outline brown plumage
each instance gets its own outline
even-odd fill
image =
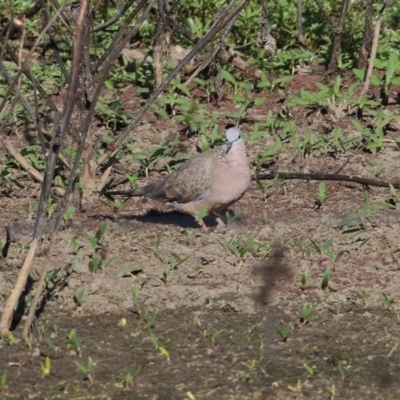
[[[206,214],[215,214],[230,206],[241,198],[249,186],[251,179],[251,172],[248,165],[242,132],[237,128],[230,128],[226,133],[226,144],[201,154],[194,158],[187,161],[169,176],[159,181],[129,190],[123,191],[102,191],[97,193],[109,195],[141,196],[165,202],[182,212],[196,216],[206,208]],[[202,219],[200,224],[204,230],[209,230]],[[218,216],[217,221],[219,225],[225,225]]]

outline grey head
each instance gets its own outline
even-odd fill
[[[238,128],[234,127],[230,128],[226,131],[226,154],[229,152],[232,147],[233,146],[244,143],[244,140],[242,131]]]

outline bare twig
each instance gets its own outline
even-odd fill
[[[217,20],[207,33],[194,47],[175,68],[159,87],[158,87],[148,99],[141,109],[135,116],[131,122],[120,134],[116,142],[116,149],[110,153],[105,153],[98,161],[98,166],[108,158],[110,158],[117,154],[124,141],[131,131],[137,124],[163,90],[171,81],[184,67],[193,57],[206,47],[207,44],[211,41],[215,34],[225,27],[229,22],[233,18],[239,13],[249,0],[242,0],[230,14],[225,13]]]
[[[222,32],[219,42],[215,48],[213,49],[211,53],[202,63],[192,74],[187,80],[186,79],[185,85],[189,85],[192,80],[203,70],[210,64],[221,50],[225,43],[226,38],[229,33],[233,27],[238,15],[237,16],[233,18]]]
[[[349,0],[342,0],[339,21],[336,27],[332,26],[332,30],[334,34],[334,38],[333,43],[331,57],[327,70],[327,76],[329,77],[333,72],[337,70],[338,59],[341,51],[341,40],[344,29]]]
[[[74,33],[73,54],[72,70],[70,83],[60,126],[56,128],[49,148],[46,166],[46,171],[42,187],[35,227],[33,239],[31,243],[30,248],[13,289],[5,304],[3,313],[0,320],[0,333],[7,334],[10,328],[14,307],[26,284],[27,278],[37,250],[44,225],[48,198],[53,180],[56,160],[61,147],[61,144],[66,133],[75,102],[75,98],[78,87],[78,80],[80,60],[81,55],[82,35],[84,24],[84,18],[87,12],[89,4],[89,0],[82,0],[81,2],[79,14],[76,21],[76,28]],[[45,27],[44,32],[49,29],[49,25]]]
[[[110,57],[111,53],[119,55],[122,50],[129,41],[137,31],[141,25],[143,20],[147,16],[151,9],[155,1],[156,0],[150,0],[148,5],[146,0],[139,0],[135,8],[128,16],[121,27],[117,35],[111,44],[98,61],[95,66],[95,69],[99,69],[102,64],[108,59],[113,58],[114,56]],[[130,25],[133,20],[142,8],[144,11],[139,20],[132,29]]]
[[[26,339],[29,335],[29,331],[40,299],[45,282],[47,272],[52,250],[54,245],[56,234],[54,230],[51,236],[50,243],[48,247],[46,256],[44,264],[43,264],[39,280],[35,289],[34,296],[30,306],[26,321],[25,322],[22,335]]]
[[[257,78],[261,78],[262,74],[262,71],[251,67],[240,57],[236,53],[232,48],[228,47],[226,51],[222,49],[217,55],[222,61],[231,63],[242,71],[246,72],[252,75]],[[185,28],[177,23],[173,18],[167,18],[168,24],[178,33],[182,35],[195,44],[199,43],[200,39],[195,36],[189,31]],[[209,43],[205,47],[206,52],[212,52],[213,48]]]
[[[360,50],[357,66],[358,69],[364,69],[366,65],[368,57],[370,53],[372,45],[373,35],[372,23],[373,17],[373,0],[366,0],[366,12],[364,30],[363,37],[363,41]]]
[[[300,45],[304,48],[305,48],[304,34],[303,31],[302,11],[302,0],[297,0],[297,21],[298,37],[298,41]]]
[[[320,11],[324,16],[327,21],[331,27],[332,28],[334,28],[334,22],[330,16],[326,11],[324,7],[320,1],[321,0],[315,0],[316,3]]]
[[[102,24],[99,25],[93,28],[93,32],[97,32],[107,28],[111,26],[118,21],[128,8],[133,4],[134,0],[130,0],[123,4],[122,6],[116,13],[112,18]]]
[[[389,188],[391,184],[395,189],[400,189],[400,182],[389,182],[366,178],[350,175],[330,174],[310,173],[299,173],[277,172],[270,172],[272,173],[258,174],[253,176],[253,180],[268,180],[276,178],[284,180],[294,179],[311,181],[309,180],[324,181],[335,181],[350,182],[368,186],[385,187]]]
[[[35,169],[15,148],[9,140],[5,140],[4,142],[7,150],[10,154],[11,156],[15,158],[15,159],[23,169],[27,171],[34,179],[40,183],[43,183],[44,178],[42,174]]]
[[[365,80],[363,89],[359,97],[362,97],[368,91],[373,72],[377,51],[380,31],[382,18],[382,14],[384,10],[386,5],[383,5],[383,6],[378,16],[374,29],[373,39],[370,57],[368,68]]]

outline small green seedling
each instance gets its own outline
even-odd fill
[[[67,225],[69,223],[73,216],[76,210],[76,209],[72,204],[68,209],[63,215],[64,224]]]
[[[244,242],[244,238],[242,236],[238,236],[240,237],[230,239],[229,241],[224,244],[220,242],[221,246],[228,250],[239,259],[240,264],[243,264],[245,258],[248,253],[249,253],[250,249],[249,244],[248,242]]]
[[[207,206],[204,206],[200,211],[195,217],[196,222],[200,223],[199,222],[207,215]]]
[[[156,350],[159,348],[158,342],[158,338],[155,333],[153,329],[150,326],[149,330],[149,334],[151,342]]]
[[[329,400],[334,400],[334,399],[336,396],[336,389],[335,384],[331,384],[333,385],[329,388],[328,392],[329,394]]]
[[[216,346],[217,342],[217,338],[223,331],[224,330],[220,330],[216,332],[213,332],[215,325],[216,324],[209,324],[206,329],[203,330],[203,338],[207,338],[210,339],[212,346]]]
[[[42,375],[45,376],[49,375],[51,370],[51,361],[49,357],[47,356],[45,359],[44,363],[42,363],[40,364]]]
[[[71,331],[67,336],[67,344],[66,346],[68,352],[74,348],[78,356],[80,356],[82,351],[82,341],[79,339],[75,330],[71,330]]]
[[[331,271],[329,267],[327,267],[324,273],[322,281],[321,288],[324,289],[328,287],[329,281],[331,277]]]
[[[58,354],[58,353],[60,349],[59,347],[55,345],[55,344],[49,335],[45,340],[48,346],[54,351],[56,359]]]
[[[233,223],[236,220],[240,219],[244,214],[244,212],[240,211],[239,212],[232,214],[228,212],[227,211],[225,215],[226,221],[227,228],[228,227],[230,227]]]
[[[346,376],[346,372],[344,367],[341,361],[338,361],[338,368],[342,381],[344,381]]]
[[[288,389],[293,392],[296,393],[300,393],[302,389],[302,384],[300,378],[297,382],[296,386],[294,386],[288,385]]]
[[[173,259],[168,261],[168,263],[166,267],[163,272],[163,277],[161,278],[166,285],[167,281],[167,280],[172,270],[177,269],[177,267],[186,261],[190,256],[190,255],[185,258],[182,259],[176,252],[171,251],[170,253],[173,257]]]
[[[322,208],[321,207],[323,203],[328,197],[326,188],[326,184],[323,182],[319,183],[318,192],[316,195],[316,200],[315,205],[316,203],[316,209]]]
[[[388,310],[391,310],[393,306],[394,302],[394,299],[389,299],[386,295],[382,293],[382,299],[385,306]]]
[[[7,377],[7,371],[4,371],[2,375],[1,374],[0,383],[0,392],[5,390],[6,389]]]
[[[301,313],[301,322],[303,323],[307,323],[313,312],[313,306],[307,303],[303,305]]]
[[[140,173],[136,172],[132,174],[126,174],[126,178],[127,178],[132,188],[134,187],[138,178],[139,174]]]
[[[292,325],[293,324],[289,323],[287,325],[283,327],[279,327],[278,325],[275,325],[277,331],[281,338],[283,342],[286,342],[289,336],[292,329]]]
[[[91,384],[94,382],[93,370],[97,365],[89,355],[88,359],[88,363],[87,366],[86,366],[82,364],[77,361],[75,362],[79,370],[84,373]]]
[[[6,335],[6,341],[7,345],[11,346],[15,344],[15,339],[12,333],[13,332],[8,332]]]
[[[302,273],[301,278],[301,288],[304,290],[308,280],[309,274],[309,267],[306,267]]]
[[[76,306],[80,306],[81,304],[86,291],[86,286],[83,286],[83,287],[79,289],[77,293],[74,295],[73,299]]]
[[[314,368],[310,366],[307,363],[303,364],[303,365],[307,372],[310,376],[314,376],[316,372]]]
[[[132,374],[128,369],[123,379],[117,379],[115,386],[118,388],[124,389],[128,389],[132,387],[133,386],[133,382],[138,376],[141,370],[141,369],[140,365],[136,370],[134,374],[132,376]]]
[[[71,243],[76,253],[78,253],[81,248],[83,248],[83,246],[78,243],[76,237],[72,237],[71,239]]]

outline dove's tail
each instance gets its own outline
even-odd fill
[[[112,191],[106,191],[108,190],[100,191],[96,191],[93,193],[97,193],[103,195],[119,195],[132,197],[135,196],[144,196],[145,194],[145,190],[144,192],[143,187],[139,187],[132,189],[128,190]]]

